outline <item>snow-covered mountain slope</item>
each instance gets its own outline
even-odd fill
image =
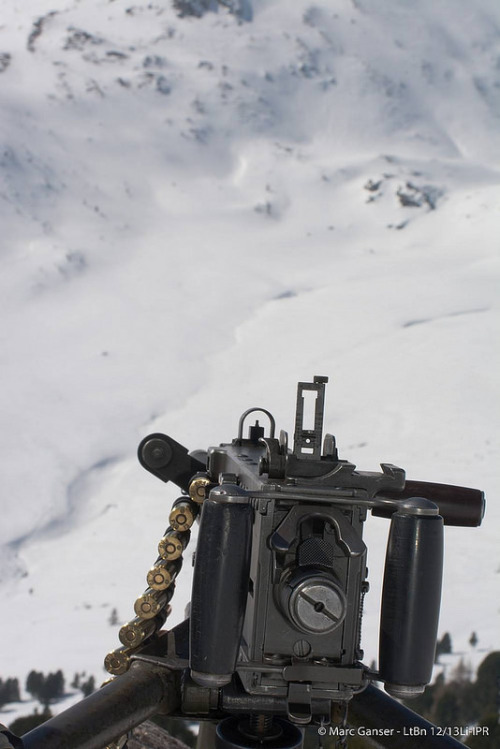
[[[143,472],[135,458],[136,444],[150,431],[165,431],[192,449],[234,438],[240,412],[259,404],[274,412],[279,427],[292,431],[296,381],[328,374],[326,428],[337,435],[341,455],[369,471],[385,460],[403,466],[409,477],[478,487],[487,491],[488,513],[481,529],[448,529],[441,631],[451,631],[458,648],[464,648],[473,629],[484,649],[498,648],[498,344],[498,215],[500,168],[500,11],[495,0],[429,2],[257,2],[181,17],[171,3],[31,0],[16,8],[3,2],[0,25],[1,321],[1,582],[4,605],[0,670],[6,676],[57,668],[101,674],[104,653],[117,645],[117,630],[107,623],[112,607],[129,620],[134,599],[142,590],[176,492]],[[367,525],[371,590],[367,602],[364,641],[368,661],[376,656],[379,595],[387,522],[369,518]],[[180,621],[190,593],[188,563],[177,585],[172,622]]]

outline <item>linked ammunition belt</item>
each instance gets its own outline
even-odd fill
[[[132,656],[140,652],[149,641],[163,626],[171,611],[170,602],[175,590],[175,580],[181,569],[183,560],[183,553],[190,539],[190,530],[199,512],[206,495],[206,488],[210,483],[209,478],[197,476],[193,478],[189,486],[189,495],[180,497],[174,501],[169,517],[169,525],[158,545],[158,557],[146,576],[147,588],[135,601],[134,610],[136,617],[122,626],[119,632],[119,640],[123,645],[108,654],[104,662],[106,670],[113,676],[121,675],[127,671],[130,665]]]
[[[161,630],[172,610],[170,603],[175,590],[175,580],[181,569],[183,561],[183,554],[190,540],[191,528],[199,514],[208,487],[213,485],[206,476],[197,475],[189,484],[188,496],[184,495],[174,501],[169,517],[169,525],[158,544],[158,557],[146,576],[147,588],[136,600],[134,604],[135,618],[123,625],[119,632],[119,639],[122,645],[105,656],[104,665],[106,669],[113,677],[121,675],[129,669],[134,655],[141,653],[157,633]],[[121,749],[126,740],[125,735],[105,749]]]

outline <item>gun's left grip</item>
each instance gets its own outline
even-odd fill
[[[253,510],[248,503],[218,501],[208,498],[203,504],[193,580],[190,622],[190,659],[191,675],[196,682],[204,686],[222,686],[230,682],[236,666],[248,594]]]

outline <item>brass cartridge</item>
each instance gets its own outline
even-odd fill
[[[169,522],[175,531],[187,531],[193,524],[198,511],[198,505],[187,498],[181,496],[173,505],[169,518]]]
[[[172,528],[167,530],[166,534],[160,541],[158,545],[158,552],[161,558],[166,560],[173,561],[180,558],[189,541],[190,535],[190,531],[182,532],[174,531]]]
[[[169,601],[173,593],[173,586],[166,590],[156,590],[149,588],[135,601],[134,608],[137,617],[144,619],[153,619],[165,606]]]
[[[192,479],[188,490],[191,500],[198,504],[202,504],[206,497],[206,491],[209,486],[213,484],[208,477],[204,476],[199,476]]]
[[[128,669],[130,665],[130,656],[135,652],[135,648],[125,647],[121,647],[107,654],[105,658],[104,665],[107,671],[111,674],[116,676],[125,673]]]
[[[137,617],[136,618],[122,626],[119,632],[119,638],[121,643],[127,647],[136,647],[153,634],[157,629],[158,625],[155,619],[144,619]]]
[[[155,590],[164,590],[170,587],[181,568],[183,560],[179,559],[175,561],[162,560],[158,562],[151,568],[147,574],[147,583],[149,587]]]

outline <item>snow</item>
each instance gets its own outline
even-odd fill
[[[0,29],[1,139],[0,412],[1,587],[3,598],[1,675],[25,677],[30,669],[103,674],[103,656],[117,645],[117,629],[107,623],[112,608],[128,620],[178,492],[143,472],[135,457],[137,443],[151,431],[164,431],[193,450],[233,439],[241,412],[258,404],[274,413],[278,427],[292,432],[296,382],[328,374],[325,427],[336,435],[341,455],[368,471],[387,461],[404,467],[408,477],[477,487],[487,492],[487,515],[480,529],[448,528],[440,633],[450,631],[456,649],[464,650],[474,629],[484,652],[499,647],[498,468],[498,200],[500,176],[500,11],[495,0],[395,3],[253,1],[251,22],[221,9],[180,19],[170,3],[26,0],[21,9],[3,4]],[[371,590],[367,597],[363,641],[367,662],[376,657],[380,590],[388,522],[370,517],[366,523]],[[190,594],[189,558],[177,586],[172,623],[180,621]]]

